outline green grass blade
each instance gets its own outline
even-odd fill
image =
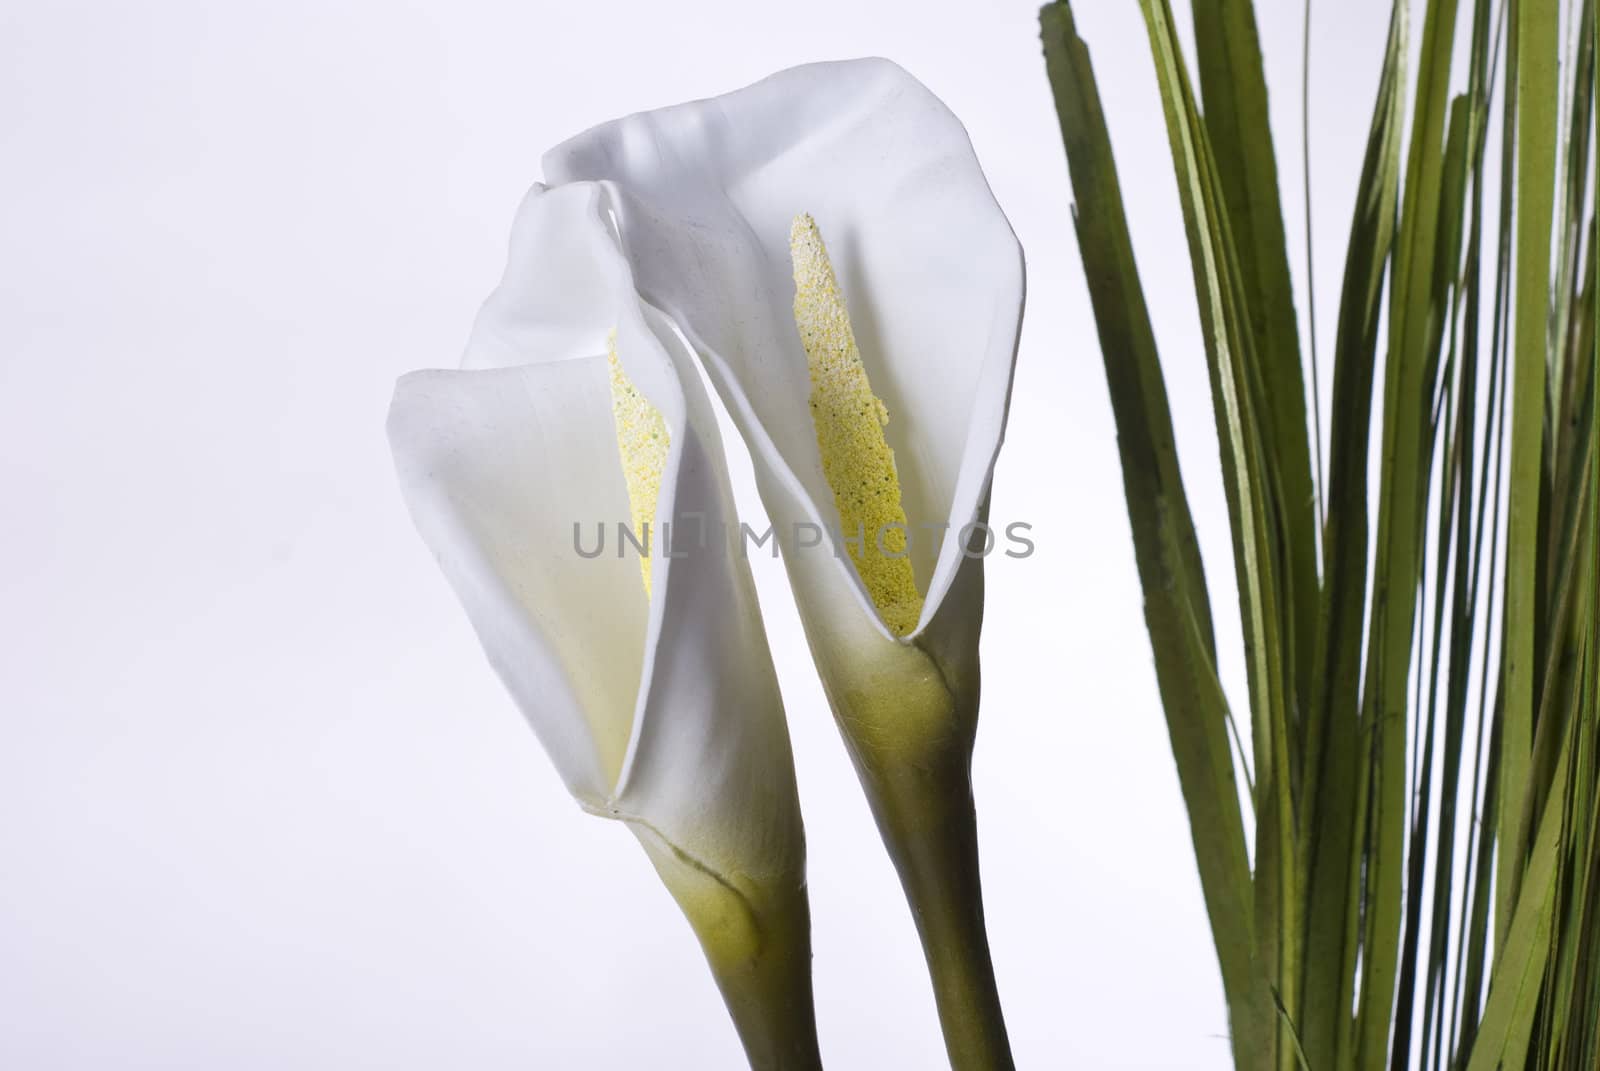
[[[1195,0],[1193,10],[1203,122],[1215,161],[1218,186],[1237,257],[1239,288],[1250,297],[1247,323],[1265,397],[1260,416],[1266,440],[1261,454],[1281,489],[1281,513],[1286,559],[1280,586],[1294,644],[1294,710],[1309,708],[1318,612],[1317,518],[1300,343],[1258,30],[1252,0]]]
[[[1333,363],[1327,481],[1323,484],[1320,430],[1308,435],[1304,375],[1253,0],[1193,0],[1198,85],[1191,83],[1168,0],[1141,0],[1183,213],[1229,511],[1251,727],[1248,763],[1217,674],[1216,638],[1163,381],[1088,53],[1064,0],[1042,11],[1046,58],[1078,202],[1074,216],[1102,345],[1156,670],[1227,997],[1237,1067],[1366,1071],[1531,1067],[1593,1071],[1600,1052],[1600,568],[1597,305],[1595,144],[1596,0],[1423,0],[1419,47],[1408,49],[1409,0],[1396,0],[1349,239]],[[1450,99],[1461,11],[1472,14],[1466,92]],[[1236,778],[1253,769],[1254,870]],[[1505,86],[1497,168],[1490,164],[1491,100]],[[1494,257],[1492,313],[1487,312],[1485,254]],[[1380,388],[1377,336],[1388,327]],[[1571,33],[1562,75],[1561,28]]]
[[[1469,833],[1467,906],[1460,921],[1449,1029],[1453,1067],[1460,1066],[1478,1026],[1491,945],[1492,891],[1498,825],[1501,734],[1504,693],[1504,651],[1492,659],[1486,652],[1478,668],[1480,674],[1473,784],[1468,803],[1481,800]],[[1489,340],[1491,368],[1491,400],[1484,435],[1488,463],[1480,474],[1480,492],[1492,513],[1484,621],[1493,623],[1502,586],[1494,581],[1501,569],[1505,464],[1509,416],[1506,398],[1509,388],[1509,325],[1513,268],[1512,227],[1514,195],[1515,94],[1508,89],[1504,94],[1498,189],[1498,231],[1496,241],[1493,308]],[[1499,41],[1510,35],[1506,0],[1500,0],[1495,21]],[[1515,48],[1506,48],[1507,84],[1514,83],[1516,64]],[[1479,0],[1478,23],[1487,19],[1487,0]],[[1489,735],[1486,764],[1483,736]],[[1492,90],[1493,78],[1484,84]]]
[[[1479,794],[1484,737],[1482,713],[1470,734],[1468,719],[1469,684],[1475,676],[1474,643],[1481,637],[1487,641],[1494,612],[1496,585],[1483,583],[1485,562],[1498,549],[1498,497],[1489,498],[1490,450],[1498,439],[1501,367],[1491,340],[1487,400],[1479,419],[1479,383],[1483,367],[1482,296],[1486,154],[1490,92],[1499,55],[1490,0],[1477,0],[1474,11],[1467,101],[1470,150],[1470,218],[1462,286],[1457,298],[1461,337],[1458,349],[1459,403],[1452,437],[1450,489],[1456,500],[1454,578],[1451,598],[1449,655],[1443,670],[1445,742],[1439,762],[1440,781],[1438,834],[1431,865],[1433,889],[1422,1014],[1421,1067],[1426,1071],[1448,1067],[1452,998],[1459,1001],[1455,968],[1465,944],[1471,887],[1462,888],[1461,875],[1471,878],[1477,823],[1469,824],[1465,870],[1457,870],[1457,833],[1463,813],[1473,814]],[[1457,893],[1463,898],[1457,942],[1451,946],[1451,910]],[[1468,741],[1472,742],[1473,774],[1463,800],[1463,772]],[[1397,1032],[1407,1020],[1404,996],[1398,1002]],[[1408,920],[1408,938],[1420,919]],[[1410,851],[1415,859],[1420,852],[1414,839]],[[1397,1041],[1395,1053],[1407,1051]],[[1430,684],[1442,684],[1436,673]]]
[[[1327,517],[1324,532],[1324,586],[1318,636],[1316,678],[1323,686],[1309,709],[1305,750],[1307,760],[1299,836],[1301,887],[1308,890],[1301,1039],[1313,1067],[1332,1067],[1351,1001],[1337,966],[1347,963],[1354,969],[1356,942],[1347,939],[1348,900],[1356,835],[1356,783],[1360,752],[1358,713],[1368,549],[1368,447],[1382,295],[1393,239],[1399,181],[1406,32],[1405,6],[1395,3],[1349,237],[1335,346]]]
[[[1438,688],[1446,634],[1451,631],[1446,620],[1448,562],[1453,541],[1457,548],[1455,613],[1450,619],[1460,626],[1471,611],[1465,590],[1467,556],[1466,521],[1457,514],[1471,476],[1460,472],[1464,448],[1456,404],[1461,403],[1463,416],[1469,419],[1468,396],[1456,397],[1456,376],[1450,375],[1445,393],[1446,413],[1440,429],[1450,428],[1452,440],[1446,454],[1437,524],[1437,545],[1432,560],[1433,616],[1431,655],[1424,674],[1418,674],[1418,684],[1427,684],[1428,700],[1415,711],[1420,729],[1415,749],[1418,767],[1409,845],[1404,922],[1390,1065],[1404,1067],[1410,1058],[1422,927],[1424,880],[1433,833],[1433,784],[1436,771],[1435,745],[1440,708]],[[1468,168],[1471,102],[1463,95],[1452,104],[1446,145],[1443,194],[1440,202],[1436,277],[1453,283],[1460,250],[1462,213]],[[1451,363],[1465,366],[1471,358],[1454,352]],[[1449,721],[1452,695],[1443,703],[1445,720]],[[1447,769],[1453,758],[1448,748],[1441,760]]]
[[[1589,592],[1587,682],[1585,726],[1590,738],[1587,763],[1580,776],[1590,810],[1588,826],[1587,907],[1580,920],[1577,962],[1583,965],[1574,1006],[1585,1010],[1574,1017],[1581,1024],[1571,1041],[1570,1068],[1600,1067],[1600,574],[1594,575]],[[1600,285],[1595,282],[1597,227],[1590,222],[1591,283],[1586,304],[1591,326],[1579,359],[1587,358],[1590,364],[1589,391],[1592,406],[1600,402]],[[1585,552],[1591,560],[1600,557],[1600,416],[1591,421],[1589,439],[1592,464],[1590,474],[1590,534]],[[1590,36],[1587,43],[1592,57],[1600,57],[1600,19],[1595,16],[1593,3],[1589,5]],[[1600,63],[1591,62],[1588,90],[1592,101],[1600,95]],[[1600,207],[1600,167],[1592,179],[1597,203]]]
[[[1174,447],[1170,412],[1148,313],[1134,259],[1112,151],[1088,49],[1077,33],[1069,3],[1051,3],[1040,12],[1044,51],[1077,201],[1074,218],[1097,324],[1116,424],[1127,500],[1157,674],[1228,1003],[1237,1067],[1270,1067],[1252,1055],[1269,1051],[1275,1019],[1269,992],[1255,963],[1249,862],[1227,727],[1226,704],[1216,679],[1203,572]]]
[[[1579,33],[1570,71],[1572,88],[1566,112],[1568,119],[1562,157],[1556,263],[1556,277],[1552,290],[1556,305],[1550,326],[1551,367],[1549,376],[1559,403],[1552,408],[1560,419],[1567,419],[1582,396],[1572,381],[1587,372],[1587,354],[1577,352],[1571,344],[1579,309],[1575,302],[1579,282],[1582,226],[1588,189],[1587,173],[1591,134],[1593,99],[1593,0],[1585,0],[1578,15]],[[1557,440],[1568,447],[1556,457],[1557,462],[1571,461],[1574,445],[1582,447],[1579,437],[1557,434]]]
[[[1592,602],[1595,597],[1593,555],[1574,552],[1574,560],[1580,574],[1563,592],[1570,616],[1562,630],[1573,658],[1561,670],[1555,686],[1546,688],[1545,696],[1562,695],[1562,721],[1571,725],[1573,761],[1567,779],[1551,788],[1565,797],[1566,816],[1556,890],[1555,929],[1544,1010],[1542,1054],[1547,1066],[1558,1067],[1575,1034],[1572,1011],[1586,965],[1580,959],[1589,897],[1585,886],[1592,870],[1589,847],[1595,805],[1593,736],[1596,726],[1592,710],[1586,710],[1588,681],[1587,665],[1592,653]],[[1588,475],[1594,460],[1591,438],[1587,430],[1572,437],[1580,440],[1584,454],[1584,497],[1575,541],[1593,550]],[[1542,735],[1558,719],[1544,714],[1538,730]],[[1588,355],[1574,353],[1570,359],[1589,365]]]
[[[1557,74],[1559,5],[1556,0],[1516,0],[1516,302],[1506,580],[1506,704],[1504,714],[1499,858],[1496,876],[1497,944],[1505,944],[1515,915],[1528,847],[1520,832],[1522,809],[1527,793],[1533,734],[1536,662],[1535,639],[1539,609],[1537,593],[1540,501],[1544,484],[1542,450],[1545,406],[1551,247],[1557,126]]]
[[[1168,402],[1147,306],[1138,274],[1109,137],[1087,47],[1077,35],[1069,2],[1044,5],[1040,15],[1044,50],[1076,200],[1072,215],[1103,350],[1108,339],[1115,344],[1118,374],[1134,377],[1120,383],[1130,389],[1112,400],[1127,403],[1128,418],[1144,427],[1141,436],[1150,438],[1152,486],[1164,497],[1180,555],[1184,597],[1200,624],[1209,661],[1216,660],[1214,630],[1202,558],[1181,477]]]
[[[1430,0],[1425,18],[1390,312],[1390,344],[1385,372],[1378,522],[1363,719],[1375,734],[1376,768],[1370,820],[1372,833],[1366,856],[1365,914],[1355,1067],[1377,1071],[1387,1064],[1402,924],[1407,800],[1407,691],[1421,571],[1433,386],[1442,298],[1455,266],[1437,264],[1439,227],[1449,225],[1440,208],[1445,162],[1443,137],[1457,4],[1454,0]]]
[[[1457,1058],[1452,1061],[1452,1066],[1460,1066],[1478,1033],[1485,980],[1488,975],[1488,953],[1492,908],[1492,883],[1494,856],[1494,816],[1498,811],[1499,790],[1500,724],[1501,698],[1496,696],[1482,807],[1478,824],[1481,834],[1473,867],[1471,903],[1466,924],[1466,937],[1459,960],[1461,968],[1458,990],[1459,1013],[1453,1033]]]
[[[1537,837],[1512,918],[1495,961],[1488,998],[1465,1071],[1497,1071],[1502,1067],[1522,1067],[1542,987],[1543,972],[1549,957],[1557,872],[1566,800],[1560,795],[1553,798],[1539,824]],[[1563,746],[1556,771],[1557,782],[1565,782],[1571,747]]]
[[[1257,824],[1254,880],[1255,934],[1258,961],[1290,1011],[1297,1007],[1299,926],[1295,866],[1291,755],[1298,750],[1291,738],[1287,689],[1294,679],[1295,626],[1284,593],[1286,578],[1279,565],[1288,557],[1282,485],[1270,462],[1271,446],[1261,415],[1269,404],[1251,331],[1251,315],[1215,158],[1193,93],[1167,0],[1142,0],[1163,103],[1184,216],[1208,362],[1231,518],[1251,702]],[[1288,1037],[1282,1036],[1279,1051],[1287,1052]],[[1292,570],[1287,581],[1292,596]]]

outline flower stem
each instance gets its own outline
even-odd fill
[[[914,916],[929,969],[947,1051],[953,1071],[1012,1071],[1014,1067],[989,949],[982,902],[975,813],[970,776],[970,742],[951,741],[929,762],[880,762],[861,764],[862,775],[870,782],[868,795]]]
[[[753,1071],[822,1071],[815,1023],[808,897],[802,876],[796,874],[764,880],[720,874],[677,848],[646,823],[630,820],[630,826],[696,934]]]
[[[708,945],[707,954],[714,974],[753,1071],[822,1071],[815,1025],[809,933],[791,928],[769,933],[760,954],[754,958],[723,962]]]

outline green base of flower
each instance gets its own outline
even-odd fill
[[[788,888],[765,887],[715,873],[681,853],[646,827],[632,827],[659,874],[694,929],[754,1071],[820,1071],[821,1063],[815,1024],[808,903],[805,889],[799,882]]]

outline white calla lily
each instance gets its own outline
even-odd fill
[[[990,481],[1006,418],[1024,292],[1021,248],[991,194],[962,125],[940,101],[901,68],[880,59],[798,67],[722,97],[631,116],[587,131],[545,155],[546,178],[553,183],[604,180],[613,190],[616,225],[642,299],[668,315],[695,348],[752,453],[764,502],[778,529],[794,591],[823,683],[920,926],[952,1061],[960,1069],[1011,1064],[982,919],[969,765],[977,716],[982,556]],[[808,534],[826,529],[858,536],[857,546],[810,548]]]
[[[818,1067],[812,1000],[803,836],[786,724],[747,563],[727,544],[700,536],[735,520],[719,435],[708,399],[668,323],[640,300],[611,226],[610,194],[598,185],[580,184],[556,190],[534,189],[518,212],[506,275],[478,318],[461,370],[416,372],[399,381],[388,429],[401,484],[414,521],[462,603],[490,660],[582,807],[624,821],[636,835],[698,935],[755,1068]],[[655,517],[647,568],[615,547],[591,558],[594,526],[631,519]]]

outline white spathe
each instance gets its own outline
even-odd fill
[[[1005,424],[1024,296],[1022,250],[987,186],[963,127],[943,104],[905,71],[882,59],[793,68],[725,96],[631,116],[595,128],[548,152],[543,167],[552,184],[602,181],[611,195],[615,225],[642,302],[666,315],[694,348],[750,450],[762,498],[783,542],[785,564],[819,675],[919,928],[952,1067],[1005,1069],[1013,1066],[985,931],[970,771],[978,714],[984,559],[968,550],[988,541],[969,527],[985,520],[992,475]],[[886,443],[894,452],[922,612],[903,637],[883,618],[848,553],[807,544],[803,531],[841,528],[835,493],[863,502],[868,486],[829,487],[811,407],[813,367],[799,331],[791,226],[809,215],[826,245],[852,329],[829,338],[848,354],[852,334],[870,386],[887,411]],[[855,441],[827,432],[829,450]]]
[[[551,150],[543,161],[548,182],[604,180],[613,187],[616,224],[641,298],[670,317],[695,347],[753,455],[765,503],[790,551],[797,523],[838,528],[838,513],[823,471],[808,404],[809,366],[794,323],[789,225],[801,212],[813,215],[828,245],[871,383],[891,414],[886,434],[897,458],[918,584],[926,597],[918,629],[900,641],[886,627],[847,557],[815,549],[785,556],[820,669],[836,704],[901,656],[890,649],[915,644],[942,649],[958,675],[974,674],[981,603],[981,561],[966,557],[957,533],[982,518],[1005,421],[1025,287],[1021,249],[987,185],[962,125],[933,94],[891,61],[869,59],[795,67],[725,96],[630,116],[592,129]],[[907,664],[890,676],[928,671]]]
[[[695,375],[680,376],[677,363],[689,359],[659,314],[641,303],[611,226],[609,192],[595,184],[577,184],[552,191],[536,186],[518,211],[505,277],[478,317],[461,370],[416,372],[399,381],[389,419],[389,434],[402,488],[414,521],[462,603],[491,662],[577,800],[589,811],[625,820],[638,835],[714,957],[746,953],[768,907],[798,908],[804,931],[803,841],[786,723],[747,564],[731,547],[695,535],[736,522],[722,449],[709,401]],[[612,330],[627,377],[663,414],[671,442],[656,512],[674,531],[673,557],[662,556],[661,532],[653,533],[653,597],[646,596],[636,559],[616,556],[615,529],[630,513],[612,412],[606,352]],[[600,522],[608,528],[605,553],[589,560],[576,551],[573,525],[582,524],[584,546],[592,551]]]
[[[646,599],[634,561],[576,559],[571,522],[626,518],[629,504],[605,392],[606,331],[613,329],[628,379],[663,413],[672,441],[656,515],[676,527],[738,532],[715,423],[693,362],[704,368],[749,447],[820,675],[922,932],[952,1060],[958,1066],[1008,1066],[1010,1058],[983,929],[969,771],[977,714],[984,561],[967,553],[971,525],[986,520],[990,483],[1004,428],[1024,297],[1022,251],[988,187],[961,123],[925,88],[892,62],[864,60],[799,67],[722,97],[628,117],[584,133],[545,155],[545,177],[518,214],[507,275],[479,318],[462,372],[420,374],[402,381],[390,427],[409,502],[496,664],[575,794],[588,808],[627,819],[698,931],[737,1021],[743,1007],[810,1007],[809,974],[750,982],[749,965],[780,936],[779,962],[806,963],[802,844],[788,741],[748,572],[736,538],[683,560],[656,557],[653,600]],[[811,368],[795,322],[791,224],[808,213],[824,236],[871,387],[886,406],[923,607],[915,628],[900,638],[885,623],[849,557],[800,535],[840,527],[810,410]],[[784,1036],[766,1049],[804,1054],[795,1066],[814,1065],[815,1039]],[[763,925],[769,915],[792,924],[781,933]]]

